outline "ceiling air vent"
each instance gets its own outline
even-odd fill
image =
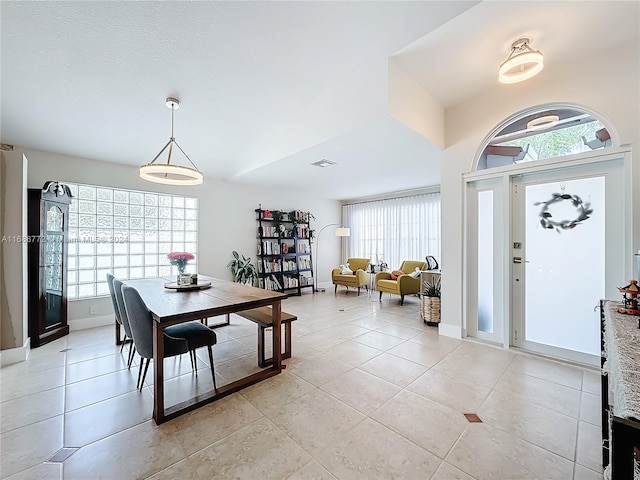
[[[321,160],[310,164],[313,166],[314,166],[322,168],[328,167],[336,164],[336,162],[331,161],[324,159]]]

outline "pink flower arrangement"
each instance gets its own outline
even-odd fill
[[[170,261],[171,265],[176,265],[180,273],[183,273],[189,260],[192,260],[196,257],[192,254],[187,252],[172,252],[167,255],[167,257]]]

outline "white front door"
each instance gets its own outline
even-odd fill
[[[511,345],[528,350],[583,363],[598,364],[600,356],[599,316],[596,307],[600,299],[610,296],[613,287],[624,285],[625,229],[624,161],[619,159],[537,173],[527,173],[512,178],[511,233],[510,251],[511,275]]]

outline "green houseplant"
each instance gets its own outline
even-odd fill
[[[257,267],[252,263],[251,258],[245,257],[243,254],[242,256],[236,251],[232,251],[233,259],[229,262],[227,266],[231,271],[234,277],[234,281],[237,283],[253,285],[255,280],[258,276]]]
[[[441,276],[438,274],[434,274],[430,282],[426,280],[422,282],[421,303],[421,316],[424,322],[431,326],[437,326],[440,322],[440,307],[441,285]]]

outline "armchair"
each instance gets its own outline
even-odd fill
[[[428,269],[427,263],[422,261],[410,261],[406,260],[402,264],[399,269],[406,274],[398,276],[397,280],[393,280],[390,272],[380,272],[376,274],[375,281],[376,288],[380,293],[379,298],[381,302],[383,292],[400,295],[401,299],[401,306],[404,300],[404,296],[410,294],[416,294],[420,292],[420,278],[414,278],[408,274],[415,271],[416,267],[423,271]]]
[[[368,290],[370,279],[370,274],[367,272],[370,259],[366,258],[349,258],[347,261],[351,269],[355,273],[342,276],[340,268],[334,268],[331,274],[332,282],[335,286],[335,291],[337,294],[337,287],[340,285],[347,287],[347,291],[350,286],[357,288],[359,296],[361,286],[363,286]]]

